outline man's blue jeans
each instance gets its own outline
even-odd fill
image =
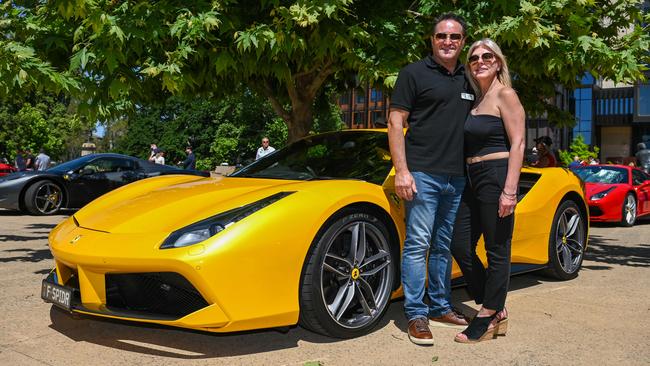
[[[404,244],[402,258],[402,281],[405,298],[404,304],[406,317],[409,321],[419,317],[437,317],[451,312],[450,295],[451,263],[450,245],[456,214],[465,184],[465,177],[437,175],[420,172],[411,172],[417,188],[417,193],[411,201],[406,201],[406,238]],[[429,307],[424,302],[424,290],[428,271],[428,285]]]

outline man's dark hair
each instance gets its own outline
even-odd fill
[[[457,15],[454,13],[448,12],[450,13],[445,13],[437,17],[434,22],[431,32],[432,36],[435,32],[435,29],[438,24],[446,20],[453,20],[457,22],[461,25],[462,29],[462,33],[465,37],[467,33],[467,26],[465,21],[461,16]]]

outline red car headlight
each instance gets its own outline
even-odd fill
[[[615,189],[615,187],[611,187],[607,189],[595,194],[590,197],[591,200],[598,200],[602,199],[608,195],[609,193]]]

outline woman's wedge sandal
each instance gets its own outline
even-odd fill
[[[500,336],[505,336],[507,331],[508,325],[508,313],[505,307],[500,311],[496,313],[497,329],[497,335]]]
[[[496,315],[494,323],[498,324],[497,335],[500,336],[505,336],[507,332],[508,326],[508,312],[506,308],[504,307],[502,311],[497,312]]]
[[[496,338],[499,333],[500,324],[496,323],[491,329],[490,325],[496,317],[496,313],[487,317],[474,317],[467,328],[462,332],[467,338],[462,338],[457,335],[454,340],[460,343],[475,343]]]

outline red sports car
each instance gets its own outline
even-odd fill
[[[572,170],[585,182],[587,199],[590,211],[590,221],[595,222],[619,222],[624,226],[633,226],[637,218],[646,215],[650,215],[650,175],[637,168],[621,165],[589,165],[576,168]]]
[[[16,171],[16,167],[15,169],[13,166],[1,163],[0,164],[0,177],[3,176],[7,175]]]

